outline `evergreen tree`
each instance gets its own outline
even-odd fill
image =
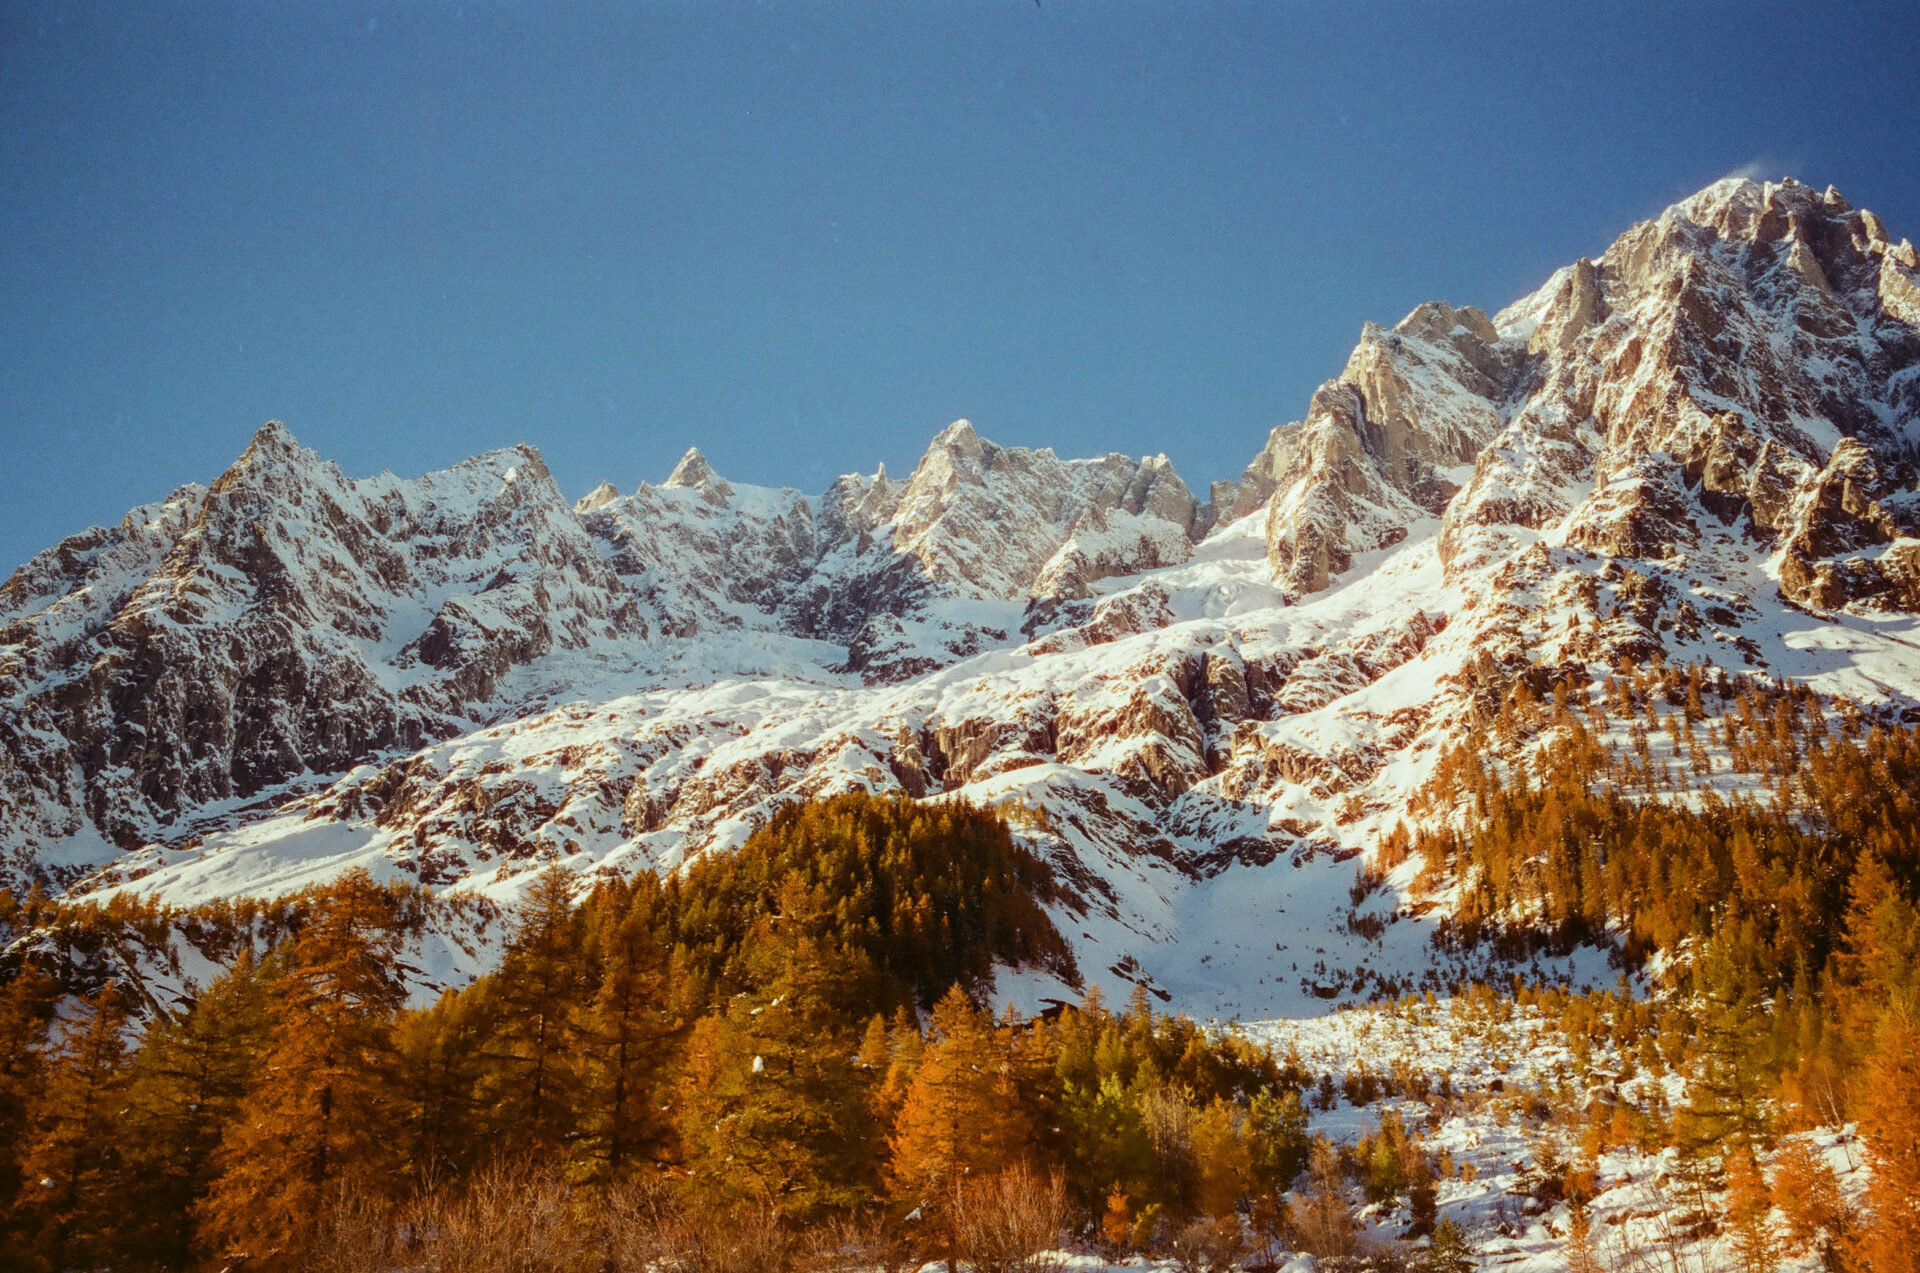
[[[1166,1201],[1169,1196],[1157,1168],[1152,1140],[1144,1123],[1136,1093],[1127,1091],[1117,1074],[1109,1074],[1087,1086],[1067,1083],[1063,1111],[1066,1132],[1065,1151],[1071,1179],[1081,1184],[1086,1204],[1097,1202],[1104,1193],[1122,1192],[1134,1204]]]
[[[1308,1155],[1313,1145],[1308,1136],[1308,1111],[1300,1099],[1300,1093],[1291,1089],[1277,1093],[1270,1087],[1262,1087],[1246,1111],[1246,1137],[1254,1162],[1254,1180],[1263,1190],[1287,1189],[1308,1163]]]
[[[856,1207],[870,1199],[878,1182],[879,1130],[870,1110],[868,1072],[854,1062],[859,1037],[834,999],[842,982],[861,980],[862,969],[848,967],[849,956],[827,951],[804,937],[775,956],[780,967],[763,992],[735,998],[724,1012],[697,1021],[690,1039],[679,1097],[682,1136],[695,1172],[715,1194],[801,1217]],[[781,946],[768,935],[766,946]]]
[[[1698,1059],[1690,1100],[1678,1125],[1682,1150],[1691,1155],[1718,1156],[1723,1148],[1748,1151],[1765,1142],[1767,1128],[1765,1097],[1767,1087],[1772,1036],[1768,1016],[1736,980],[1737,971],[1712,950],[1700,978],[1710,984],[1699,1007]]]
[[[1450,1219],[1440,1221],[1420,1261],[1421,1273],[1471,1273],[1477,1266],[1470,1244],[1460,1226]],[[1575,1268],[1570,1262],[1569,1273],[1596,1273],[1595,1270]]]

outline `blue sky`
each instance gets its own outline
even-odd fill
[[[1908,6],[1168,3],[1068,0],[860,4],[124,4],[0,3],[0,572],[58,538],[222,469],[269,416],[354,473],[426,471],[492,446],[534,441],[568,493],[662,478],[683,448],[697,444],[731,478],[819,490],[839,471],[910,468],[933,432],[965,415],[989,438],[1077,454],[1167,451],[1195,489],[1237,470],[1343,361],[1363,320],[1391,322],[1425,298],[1496,308],[1680,196],[1735,169],[1834,184],[1901,234],[1920,239],[1920,21]]]

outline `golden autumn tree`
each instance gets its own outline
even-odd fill
[[[613,919],[597,943],[600,959],[598,988],[581,1016],[579,1030],[583,1056],[582,1143],[579,1152],[597,1175],[617,1177],[635,1162],[655,1154],[667,1131],[659,1096],[676,1022],[668,1002],[668,957],[639,908],[630,907]]]
[[[873,1108],[882,1126],[889,1129],[893,1127],[924,1053],[924,1040],[912,1010],[902,1005],[887,1028],[886,1057],[884,1067],[876,1063],[877,1082],[873,1090]]]
[[[1871,1215],[1859,1239],[1859,1250],[1872,1273],[1920,1273],[1920,1029],[1911,1006],[1902,1004],[1891,1010],[1883,1022],[1864,1078],[1866,1109],[1872,1112],[1861,1121],[1872,1174],[1868,1194]]]
[[[1781,1249],[1771,1223],[1772,1195],[1751,1151],[1741,1150],[1728,1157],[1726,1210],[1731,1245],[1741,1273],[1772,1273],[1780,1258]]]
[[[41,1100],[45,1076],[45,1042],[58,985],[39,968],[29,963],[13,978],[0,986],[0,1145],[19,1147],[27,1141],[31,1112]],[[0,1149],[0,1247],[17,1241],[11,1210],[21,1182],[17,1152]]]
[[[1562,1250],[1568,1273],[1606,1273],[1606,1266],[1601,1256],[1593,1229],[1591,1209],[1585,1202],[1570,1203],[1569,1233]]]
[[[125,1037],[128,1019],[117,988],[111,985],[79,1002],[77,1015],[58,1031],[48,1059],[45,1086],[34,1109],[20,1164],[26,1184],[17,1202],[27,1252],[39,1252],[47,1269],[98,1267],[112,1260],[127,1216],[118,1204],[134,1181],[122,1125],[129,1066]]]
[[[481,995],[470,988],[465,991],[446,990],[430,1008],[401,1014],[393,1031],[393,1090],[400,1114],[394,1132],[401,1170],[416,1183],[446,1175],[464,1176],[482,1164],[484,1157],[476,1097],[487,1018]]]
[[[403,995],[395,973],[403,932],[397,896],[358,869],[311,898],[311,912],[288,950],[271,995],[275,1032],[246,1096],[217,1153],[219,1173],[199,1209],[203,1243],[224,1256],[245,1258],[250,1269],[296,1269],[335,1182],[355,1182],[378,1194],[391,1180],[392,1126],[397,1110],[390,1088],[390,1023]]]
[[[1852,1235],[1851,1213],[1843,1197],[1836,1172],[1817,1151],[1802,1138],[1784,1142],[1774,1154],[1771,1179],[1772,1200],[1785,1219],[1789,1250],[1796,1255],[1818,1250],[1823,1264],[1832,1265],[1827,1256]]]
[[[575,876],[558,865],[540,874],[515,912],[499,969],[482,983],[489,1021],[479,1092],[481,1120],[495,1147],[550,1154],[560,1147],[575,1124],[580,1086],[580,1018],[589,990],[581,918],[573,902]]]
[[[935,1201],[945,1196],[961,1178],[994,1173],[1024,1156],[1036,1135],[1011,1051],[984,1015],[957,986],[936,1003],[930,1019],[930,1037],[909,1084],[891,1138],[891,1176],[896,1197],[909,1202]]]
[[[1215,1099],[1197,1113],[1193,1121],[1191,1135],[1195,1174],[1195,1206],[1200,1213],[1215,1217],[1229,1217],[1234,1215],[1243,1199],[1251,1194],[1254,1183],[1254,1167],[1252,1155],[1244,1130],[1244,1114],[1226,1101]]]
[[[194,1201],[207,1191],[216,1169],[215,1153],[257,1071],[268,1035],[266,979],[249,946],[241,949],[233,965],[196,997],[188,1011],[177,1017],[158,1017],[148,1024],[132,1067],[128,1097],[128,1132],[139,1182],[129,1203],[136,1223],[129,1247],[135,1257],[171,1269],[187,1268],[192,1253]]]

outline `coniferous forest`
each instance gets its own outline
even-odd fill
[[[768,1269],[1021,1268],[1037,1252],[1070,1243],[1117,1258],[1144,1252],[1196,1269],[1256,1268],[1303,1250],[1330,1267],[1472,1268],[1463,1234],[1435,1216],[1436,1185],[1459,1171],[1394,1110],[1393,1097],[1484,1103],[1440,1074],[1312,1069],[1232,1031],[1157,1012],[1144,992],[1118,1007],[1093,994],[1035,1019],[988,1010],[996,966],[1080,978],[1050,915],[1052,876],[993,813],[957,804],[846,796],[787,808],[743,846],[672,874],[584,880],[550,869],[516,908],[491,918],[507,935],[496,971],[423,1007],[406,1003],[402,950],[435,909],[477,905],[355,875],[283,899],[173,911],[125,899],[92,905],[0,896],[10,946],[0,1018],[0,1175],[8,1269]],[[1722,1200],[1706,1223],[1744,1233],[1777,1206],[1796,1246],[1754,1237],[1754,1270],[1796,1253],[1862,1273],[1911,1270],[1920,1256],[1920,809],[1920,729],[1821,705],[1789,684],[1715,682],[1696,668],[1654,668],[1591,687],[1519,685],[1470,742],[1446,756],[1415,804],[1437,830],[1391,835],[1355,891],[1417,857],[1413,895],[1446,904],[1436,946],[1486,949],[1515,961],[1598,943],[1623,971],[1619,989],[1584,993],[1512,979],[1452,987],[1457,1003],[1541,1014],[1577,1053],[1610,1046],[1630,1070],[1685,1079],[1684,1102],[1636,1101],[1624,1080],[1605,1104],[1534,1093],[1523,1117],[1562,1130],[1581,1153],[1539,1156],[1533,1189],[1581,1217],[1603,1152],[1667,1147]],[[102,951],[170,929],[226,968],[187,1005],[163,1012],[134,985],[100,974]],[[1874,1174],[1866,1197],[1843,1198],[1828,1166],[1781,1137],[1855,1120]],[[1310,1113],[1343,1102],[1378,1112],[1355,1144],[1309,1135]],[[1398,1241],[1368,1239],[1353,1212],[1369,1202],[1405,1219]],[[1720,792],[1709,747],[1753,783]]]

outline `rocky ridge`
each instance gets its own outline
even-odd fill
[[[347,479],[270,425],[228,474],[42,553],[0,589],[0,814],[12,877],[181,898],[281,890],[357,863],[449,888],[509,896],[546,860],[611,871],[668,865],[737,843],[781,801],[856,788],[988,801],[1004,806],[1078,897],[1062,920],[1086,968],[1159,987],[1197,1010],[1284,1010],[1299,993],[1302,950],[1351,964],[1424,958],[1419,924],[1367,935],[1343,927],[1355,856],[1379,842],[1442,750],[1521,682],[1602,675],[1619,660],[1688,659],[1785,676],[1900,713],[1920,705],[1920,266],[1913,247],[1831,190],[1728,180],[1672,207],[1501,313],[1423,304],[1390,330],[1368,325],[1341,375],[1315,392],[1302,421],[1277,428],[1244,474],[1198,501],[1163,458],[1075,460],[987,442],[963,421],[940,434],[910,477],[848,475],[819,497],[725,482],[693,451],[664,483],[563,504],[531,448],[494,453],[421,480]]]

